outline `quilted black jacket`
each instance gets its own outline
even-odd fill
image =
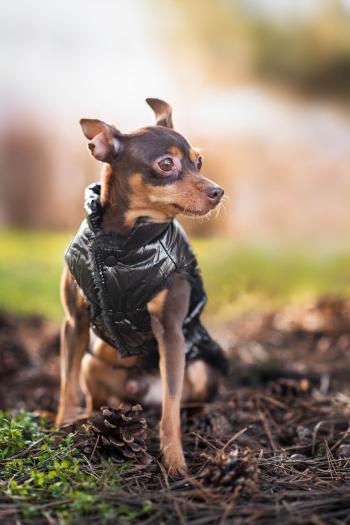
[[[150,361],[156,362],[157,344],[151,329],[150,316],[147,310],[147,303],[161,290],[167,288],[174,272],[179,272],[188,280],[191,286],[190,306],[183,327],[186,344],[186,359],[201,358],[224,372],[226,368],[226,360],[220,347],[209,335],[198,318],[206,303],[207,299],[196,260],[182,227],[175,221],[159,224],[139,219],[129,235],[125,236],[102,230],[101,223],[103,212],[100,202],[100,183],[94,183],[87,188],[85,194],[85,209],[87,216],[65,254],[65,259],[70,271],[90,304],[91,322],[94,331],[98,336],[117,349],[122,357],[134,355],[148,354]]]

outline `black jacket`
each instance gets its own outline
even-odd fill
[[[161,290],[167,288],[174,272],[181,273],[191,286],[190,306],[183,327],[186,344],[186,359],[201,358],[224,372],[226,368],[226,360],[220,347],[209,335],[198,318],[207,300],[197,262],[182,227],[175,221],[159,224],[140,219],[127,236],[105,231],[101,227],[103,211],[100,202],[100,183],[95,183],[88,187],[85,194],[85,208],[87,216],[65,254],[65,260],[78,285],[82,290],[90,305],[92,327],[98,336],[116,348],[122,357],[144,354],[151,363],[157,361],[157,344],[152,332],[147,303]]]

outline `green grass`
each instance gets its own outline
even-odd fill
[[[239,312],[252,309],[266,309],[278,307],[290,302],[307,301],[324,294],[337,294],[350,297],[350,250],[323,252],[313,250],[309,248],[283,248],[275,249],[240,245],[226,239],[209,239],[207,240],[194,240],[193,244],[200,264],[209,298],[207,314],[218,319],[227,318]],[[71,233],[1,231],[0,236],[0,307],[19,313],[38,313],[57,320],[61,318],[62,312],[59,300],[59,283],[63,262],[63,253],[72,235]]]
[[[15,415],[0,411],[0,498],[6,503],[0,511],[7,511],[7,519],[12,515],[12,519],[1,523],[59,523],[63,525],[92,522],[104,524],[115,523],[129,523],[153,510],[151,504],[136,500],[132,508],[126,504],[113,505],[108,500],[108,492],[113,491],[118,493],[120,474],[129,468],[128,462],[118,466],[109,460],[103,460],[101,464],[93,466],[84,455],[80,453],[74,442],[74,434],[63,435],[53,432],[45,418],[39,418],[28,412],[19,412]]]

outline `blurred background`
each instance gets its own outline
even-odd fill
[[[225,506],[218,507],[218,522],[269,523],[349,523],[350,382],[350,0],[0,0],[0,448],[2,452],[1,513],[10,524],[7,497],[13,497],[15,522],[29,523],[39,507],[43,522],[56,523],[53,504],[45,496],[47,489],[59,505],[72,501],[60,523],[75,523],[75,512],[102,511],[103,499],[92,498],[82,473],[91,472],[100,497],[105,497],[107,522],[94,514],[78,523],[134,522],[132,516],[151,522],[140,510],[142,503],[160,523],[163,516],[157,510],[159,490],[163,495],[164,523],[186,522],[187,513],[197,512],[190,523],[214,523],[204,509],[217,504],[222,490]],[[231,364],[226,393],[201,413],[187,419],[186,455],[195,444],[195,469],[204,462],[202,451],[224,453],[227,444],[251,447],[262,468],[256,492],[253,455],[224,463],[224,477],[211,476],[220,494],[195,489],[189,506],[190,484],[175,483],[176,497],[165,494],[163,472],[157,487],[144,471],[129,485],[113,467],[112,485],[105,484],[103,470],[90,470],[98,437],[86,469],[85,463],[67,463],[56,438],[54,452],[48,454],[46,436],[26,425],[28,435],[23,442],[15,420],[8,427],[1,410],[25,410],[52,417],[57,409],[59,386],[59,324],[63,314],[58,293],[64,251],[83,217],[83,193],[86,185],[99,178],[100,165],[90,156],[78,122],[81,117],[99,118],[125,131],[154,123],[154,115],[143,99],[154,96],[172,103],[175,128],[201,149],[204,157],[203,173],[225,188],[226,199],[220,213],[207,220],[185,220],[202,271],[209,299],[204,323],[228,352]],[[237,484],[230,494],[218,483],[227,477]],[[248,505],[235,500],[247,488]],[[128,486],[127,498],[112,492]],[[123,514],[109,514],[112,501]],[[23,451],[7,448],[12,441]],[[135,501],[136,513],[127,506]]]
[[[214,323],[234,318],[237,314],[310,302],[326,294],[346,297],[350,291],[350,175],[350,2],[346,0],[201,0],[136,0],[132,2],[109,0],[50,1],[30,0],[20,3],[0,0],[0,307],[13,312],[42,314],[57,321],[62,315],[57,291],[64,249],[83,216],[83,188],[99,176],[100,165],[89,156],[78,122],[81,117],[101,118],[125,131],[153,123],[154,116],[143,100],[149,96],[162,98],[173,104],[175,127],[204,152],[204,174],[224,186],[228,198],[219,215],[208,220],[187,220],[185,224],[193,240],[206,281],[210,299],[207,316]]]

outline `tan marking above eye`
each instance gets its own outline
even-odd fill
[[[190,160],[194,163],[196,163],[196,161],[199,155],[200,155],[200,151],[196,148],[191,147],[189,151],[189,156]]]
[[[172,146],[167,149],[167,152],[177,157],[181,160],[183,158],[183,154],[179,148],[175,146]]]

